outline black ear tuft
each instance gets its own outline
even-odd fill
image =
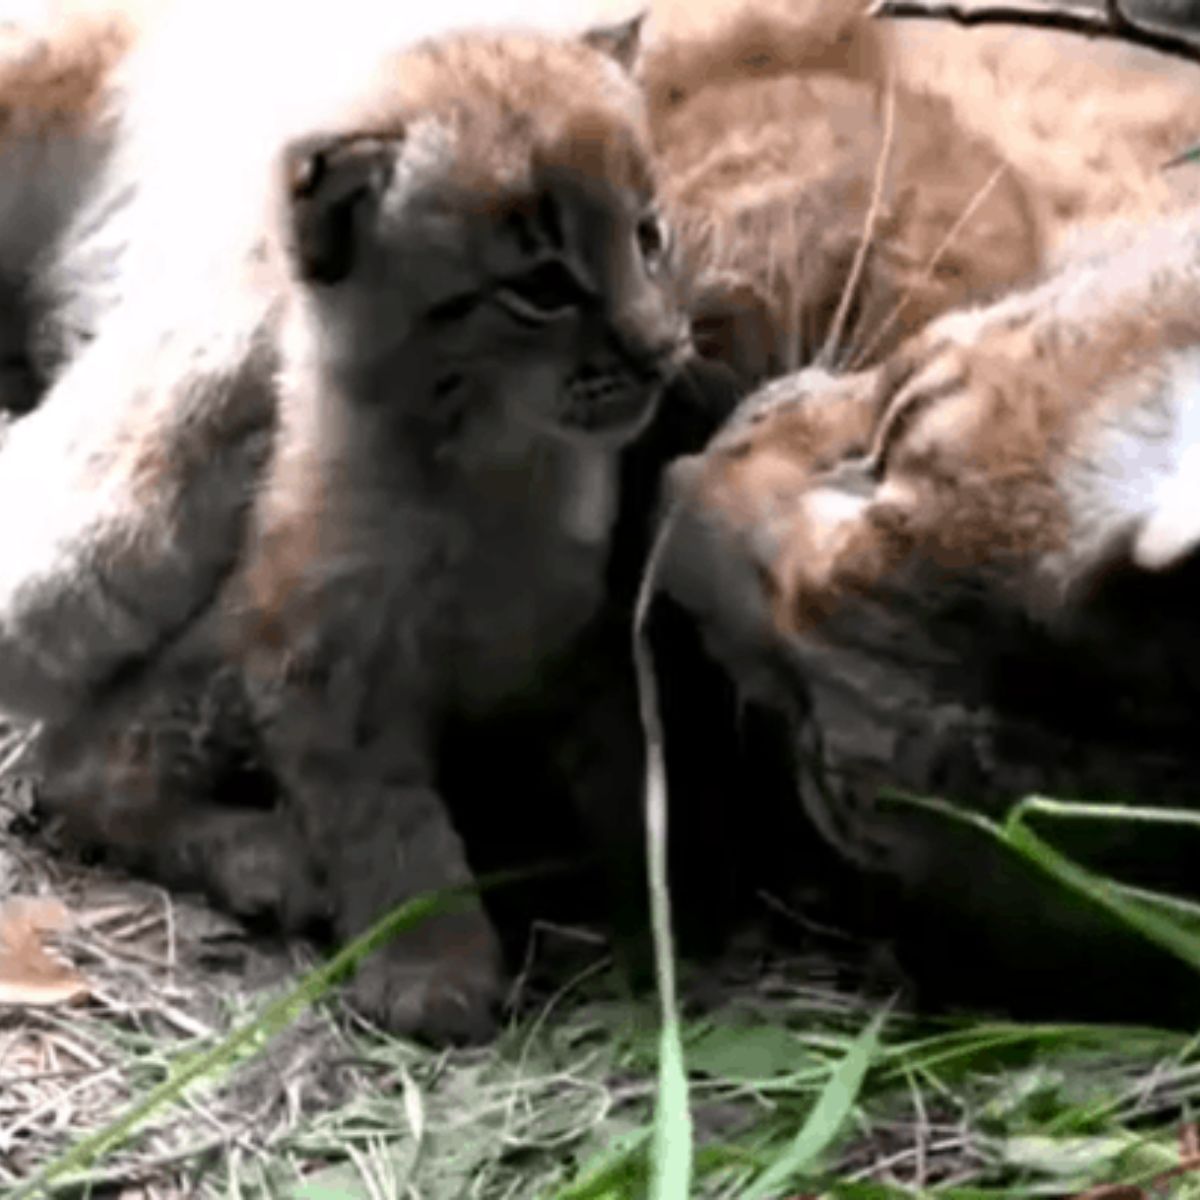
[[[291,144],[283,154],[290,250],[297,276],[307,282],[329,286],[343,281],[354,268],[363,222],[375,208],[391,180],[399,139],[359,135],[312,137]]]
[[[595,27],[584,33],[583,40],[588,45],[613,59],[627,71],[632,71],[639,57],[642,29],[648,13],[648,9],[642,9],[629,19],[614,24]]]

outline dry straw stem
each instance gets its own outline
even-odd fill
[[[1200,42],[1168,30],[1147,25],[1133,19],[1124,10],[1119,0],[1107,0],[1103,9],[1075,6],[1009,5],[964,5],[948,0],[879,0],[868,11],[874,17],[939,19],[966,27],[982,25],[1014,25],[1076,33],[1087,37],[1112,39],[1139,46],[1191,62],[1200,63]]]
[[[889,77],[886,84],[883,130],[869,204],[859,245],[824,346],[818,358],[819,365],[829,368],[836,363],[847,317],[855,294],[857,292],[880,212],[894,137],[895,107],[895,79]]]
[[[656,592],[661,562],[681,507],[677,500],[664,515],[645,566],[636,601],[633,626],[633,652],[645,753],[645,813],[647,844],[647,865],[656,979],[660,1009],[660,1029],[657,1100],[651,1151],[651,1200],[687,1200],[691,1194],[693,1165],[693,1132],[678,1004],[667,849],[668,800],[664,734],[657,676],[648,626],[649,615]]]
[[[861,369],[896,323],[918,287],[928,282],[964,228],[982,206],[1009,169],[1008,162],[1001,162],[974,195],[934,251],[919,279],[905,289],[888,315],[852,359],[848,368],[851,372]]]

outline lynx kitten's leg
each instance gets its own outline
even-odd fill
[[[259,765],[253,730],[236,676],[211,669],[207,677],[167,672],[90,713],[44,731],[37,746],[42,773],[41,802],[47,811],[63,819],[66,836],[174,889],[203,892],[215,905],[237,916],[266,920],[289,931],[301,932],[323,917],[324,905],[319,875],[291,813],[279,804],[274,783]]]
[[[362,933],[390,911],[415,895],[471,883],[471,873],[460,839],[418,756],[398,753],[396,744],[407,740],[402,722],[392,725],[372,744],[333,748],[295,737],[297,719],[311,703],[289,699],[275,730],[276,763],[313,855],[324,863],[335,934],[342,943]],[[500,995],[501,961],[499,941],[478,898],[463,898],[452,910],[425,919],[376,951],[361,966],[350,988],[351,1001],[366,1015],[394,1032],[416,1034],[437,1042],[482,1040],[493,1031],[492,1007]],[[335,718],[325,723],[327,730],[345,726]]]
[[[216,906],[242,918],[278,921],[286,932],[302,932],[323,914],[322,894],[310,870],[304,846],[286,812],[242,810],[195,802],[182,808],[168,832],[151,847],[153,858],[146,869],[173,887],[192,886],[204,892]]]
[[[391,1029],[420,1033],[438,1041],[479,1041],[493,1032],[493,1006],[500,996],[501,964],[498,939],[478,899],[472,898],[455,910],[422,921],[364,962],[351,988],[353,1002]],[[341,933],[346,936],[357,934],[407,897],[447,886],[470,883],[470,873],[461,841],[451,825],[440,797],[430,787],[397,785],[365,790],[347,799],[343,812],[346,822],[367,822],[357,833],[349,828],[337,852]]]

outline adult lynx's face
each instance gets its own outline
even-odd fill
[[[679,595],[745,644],[778,636],[819,652],[849,627],[861,643],[862,607],[867,600],[918,627],[916,596],[948,595],[951,583],[1050,625],[1066,626],[1107,574],[1177,568],[1200,550],[1200,488],[1196,466],[1200,407],[1200,233],[1192,213],[1141,226],[1097,229],[1040,285],[983,307],[944,314],[873,370],[832,378],[815,367],[777,380],[750,398],[704,455],[675,468],[684,511],[669,576]]]
[[[391,65],[386,100],[355,116],[350,132],[306,141],[290,150],[287,237],[293,274],[301,279],[324,365],[354,381],[354,393],[400,406],[406,418],[430,424],[450,441],[517,423],[557,438],[621,443],[648,423],[661,387],[687,349],[687,328],[669,268],[669,238],[655,208],[648,146],[637,89],[616,61],[582,42],[476,35],[421,48]]]

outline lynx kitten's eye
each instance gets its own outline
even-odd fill
[[[498,293],[498,297],[515,317],[540,324],[560,316],[587,303],[591,294],[569,268],[559,261],[549,261],[541,264],[523,275],[506,281]]]
[[[648,267],[654,269],[659,265],[667,250],[668,238],[667,230],[664,221],[655,213],[648,213],[639,220],[636,229],[636,236],[640,252]]]

